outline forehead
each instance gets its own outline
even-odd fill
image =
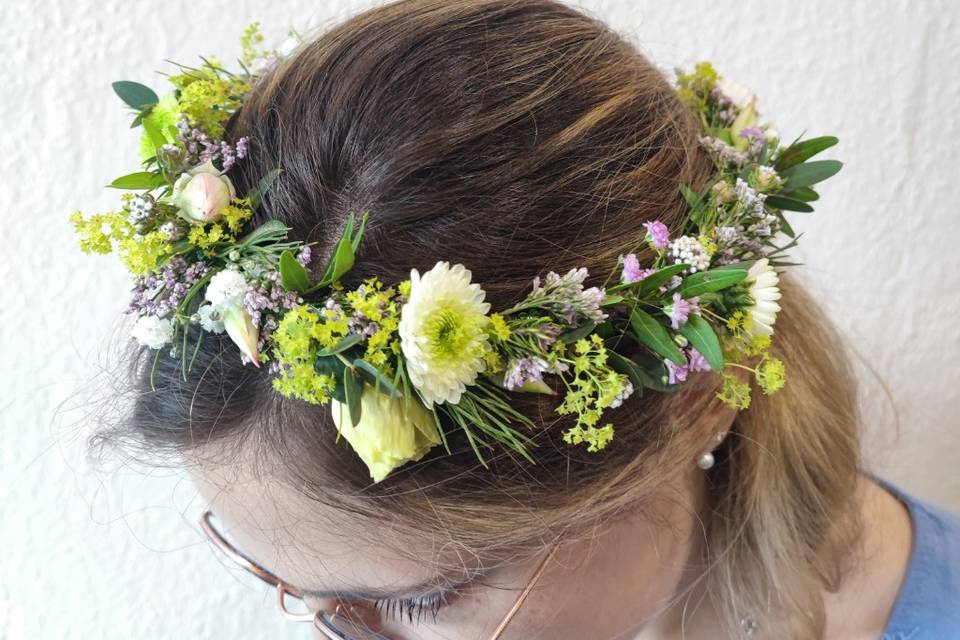
[[[228,465],[203,464],[191,467],[189,472],[198,491],[216,517],[216,527],[238,550],[291,585],[311,591],[347,591],[372,587],[387,590],[398,590],[432,581],[438,566],[436,550],[427,541],[406,539],[386,521],[382,523],[360,522],[346,513],[308,498],[274,475],[247,472],[242,464]],[[358,526],[375,534],[357,536]],[[401,555],[396,549],[408,549],[411,553]]]

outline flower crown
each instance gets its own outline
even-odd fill
[[[132,126],[141,128],[141,169],[116,179],[108,186],[125,190],[119,210],[85,217],[78,211],[71,216],[84,253],[116,251],[135,279],[129,311],[137,317],[132,337],[156,352],[150,380],[163,350],[180,359],[185,380],[205,333],[225,333],[239,347],[243,364],[267,364],[273,387],[281,394],[315,404],[329,403],[336,427],[367,465],[374,483],[441,443],[450,452],[440,414],[462,429],[482,465],[487,463],[483,451],[500,445],[532,462],[531,420],[511,406],[509,392],[557,393],[544,377],[553,377],[564,394],[555,412],[576,418],[562,433],[564,442],[595,452],[607,447],[615,429],[602,415],[636,392],[674,392],[694,372],[717,371],[724,381],[718,399],[741,410],[750,406],[751,386],[730,373],[732,366],[749,370],[766,395],[785,385],[785,364],[769,354],[780,294],[777,268],[795,264],[782,259],[798,239],[784,217],[786,211],[810,212],[818,195],[812,186],[838,172],[840,161],[808,159],[838,142],[834,136],[795,141],[783,147],[773,126],[758,123],[755,95],[722,77],[705,61],[688,73],[677,70],[677,92],[703,126],[700,142],[714,160],[715,174],[703,191],[680,187],[690,213],[672,232],[661,220],[646,221],[644,244],[653,250],[652,262],[642,265],[636,252],[619,256],[604,287],[585,287],[586,268],[533,278],[531,290],[516,305],[493,311],[467,267],[442,261],[389,287],[374,276],[350,291],[339,280],[352,268],[368,216],[350,216],[318,280],[308,273],[312,244],[288,239],[286,226],[275,219],[251,229],[247,223],[282,168],[276,168],[241,197],[225,173],[248,153],[248,139],[224,140],[226,125],[256,81],[286,54],[264,48],[258,22],[243,32],[238,72],[230,72],[212,56],[167,78],[174,88],[161,98],[145,85],[127,81],[113,82],[114,91],[136,113]],[[781,232],[791,239],[781,246],[773,241]]]

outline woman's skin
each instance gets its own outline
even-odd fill
[[[691,459],[688,472],[664,490],[660,518],[653,522],[638,515],[612,524],[592,538],[561,548],[505,633],[502,639],[599,640],[717,639],[718,619],[696,578],[703,569],[696,562],[703,539],[699,513],[703,513],[706,486],[703,473]],[[208,464],[192,468],[195,483],[217,517],[220,528],[245,553],[289,583],[308,590],[342,589],[357,586],[387,589],[421,583],[435,577],[429,562],[440,556],[472,569],[472,557],[457,558],[455,550],[416,540],[403,541],[407,548],[422,548],[417,564],[397,557],[387,551],[393,541],[389,523],[382,524],[383,549],[362,546],[336,526],[342,516],[307,499],[289,487],[237,471],[246,466],[214,467]],[[857,493],[865,524],[864,559],[837,594],[825,594],[828,623],[826,639],[875,640],[880,637],[906,571],[912,536],[910,517],[901,501],[863,475]],[[428,613],[419,625],[392,623],[387,627],[397,638],[486,640],[511,606],[542,556],[508,566],[466,587],[439,611],[436,623]],[[310,607],[331,606],[330,599],[308,598]],[[752,637],[766,637],[759,628]]]

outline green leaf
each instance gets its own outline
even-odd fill
[[[680,325],[679,332],[688,339],[691,344],[704,356],[713,371],[718,372],[723,368],[723,358],[721,346],[714,330],[708,321],[698,314],[690,314],[686,323]]]
[[[611,296],[607,295],[604,299],[600,306],[609,306],[617,304],[623,301],[625,298],[621,296]]]
[[[254,211],[258,208],[261,203],[264,196],[284,169],[278,167],[273,169],[258,181],[257,185],[248,191],[245,197],[249,199],[250,209]]]
[[[784,187],[780,190],[785,193],[801,187],[807,187],[820,182],[836,174],[842,167],[842,162],[835,160],[821,160],[808,162],[796,165],[779,173],[785,181]]]
[[[317,373],[332,375],[336,383],[334,388],[330,394],[337,400],[342,403],[346,403],[346,400],[343,381],[346,367],[345,363],[335,356],[333,357],[318,357],[314,363],[314,368]]]
[[[373,387],[378,391],[395,398],[400,398],[404,395],[399,389],[386,378],[380,370],[370,363],[360,358],[353,359],[353,364],[357,369],[358,373]]]
[[[557,339],[566,344],[571,344],[582,338],[584,338],[592,332],[596,326],[596,322],[591,320],[577,328],[559,335]]]
[[[366,224],[368,217],[368,212],[364,212],[357,232],[351,241],[351,245],[354,253],[358,250],[362,235],[365,229]]]
[[[775,169],[779,172],[804,162],[813,156],[828,148],[832,147],[838,143],[838,139],[833,136],[822,136],[793,144],[780,154],[774,166]]]
[[[342,352],[357,344],[363,340],[362,335],[352,333],[345,336],[334,346],[328,349],[322,350],[317,353],[318,357],[332,356]]]
[[[352,268],[354,261],[354,255],[351,243],[347,237],[343,237],[338,242],[331,260],[328,264],[323,277],[314,286],[307,290],[307,293],[314,291],[335,281]]]
[[[153,90],[139,83],[131,81],[114,81],[111,86],[124,103],[133,108],[139,111],[146,107],[159,102],[159,98]]]
[[[636,297],[642,297],[670,281],[674,275],[678,274],[690,266],[686,262],[665,267],[653,273],[638,281],[629,283],[622,283],[614,286],[607,289],[608,292],[612,291],[616,291],[632,287],[637,287]]]
[[[663,362],[651,357],[642,357],[644,361],[652,370],[632,359],[626,357],[608,348],[608,361],[613,369],[619,373],[627,374],[636,389],[647,388],[660,392],[667,392],[674,391],[679,385],[675,384],[671,385],[663,383],[662,376],[667,375],[667,371]]]
[[[310,288],[309,277],[306,270],[296,259],[290,250],[285,250],[280,254],[279,265],[282,286],[289,291],[294,291],[302,294]]]
[[[781,228],[784,233],[791,238],[795,238],[796,234],[790,225],[781,211],[776,211],[775,214],[778,218],[781,224]]]
[[[689,207],[693,210],[700,203],[702,196],[685,184],[681,184],[679,188],[681,193]]]
[[[361,401],[363,386],[363,382],[353,368],[345,368],[343,374],[343,379],[344,393],[349,410],[353,427],[359,423],[361,416],[361,410],[362,406]]]
[[[782,192],[778,195],[785,195],[804,202],[811,202],[819,199],[819,194],[813,189],[809,187],[801,187],[787,192]]]
[[[150,172],[136,172],[116,178],[108,186],[113,188],[138,190],[143,189],[147,190],[156,188],[167,184],[166,180],[160,175]]]
[[[783,210],[802,212],[813,212],[814,208],[805,202],[794,198],[783,195],[776,195],[770,194],[765,200],[766,205]]]
[[[706,293],[723,290],[743,280],[747,275],[747,270],[743,269],[714,269],[707,271],[695,273],[687,277],[677,290],[682,297],[688,299]]]
[[[239,243],[244,245],[255,244],[268,237],[278,235],[285,235],[289,229],[287,226],[277,219],[272,219],[265,222],[240,239]]]
[[[686,360],[679,348],[673,341],[665,327],[650,315],[639,309],[634,309],[630,317],[630,322],[637,339],[655,352],[679,365],[685,364]]]

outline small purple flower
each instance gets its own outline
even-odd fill
[[[669,229],[665,224],[658,220],[642,223],[647,230],[646,239],[654,244],[657,249],[665,248],[669,243]]]
[[[678,365],[669,359],[665,359],[664,362],[668,371],[668,384],[674,384],[680,381],[685,381],[689,371],[687,365]]]
[[[639,281],[657,270],[650,268],[641,268],[636,254],[630,253],[623,257],[623,268],[621,280],[624,283],[630,283]]]
[[[304,245],[297,255],[296,259],[302,266],[306,267],[309,263],[311,259],[311,247],[308,245]]]
[[[700,372],[711,371],[710,365],[701,353],[695,347],[690,347],[688,355],[688,363],[687,367],[690,372]]]
[[[699,312],[699,298],[695,297],[688,300],[683,299],[679,293],[675,292],[673,295],[673,303],[664,308],[671,320],[671,325],[674,330],[678,329],[679,325],[687,322],[689,314]]]
[[[757,127],[750,126],[752,127],[747,127],[741,130],[739,134],[740,137],[751,141],[758,141],[763,142],[766,138],[764,132]]]
[[[504,377],[504,385],[507,389],[512,390],[529,382],[542,380],[542,374],[549,369],[548,363],[542,358],[534,356],[528,356],[515,361],[507,371]]]

